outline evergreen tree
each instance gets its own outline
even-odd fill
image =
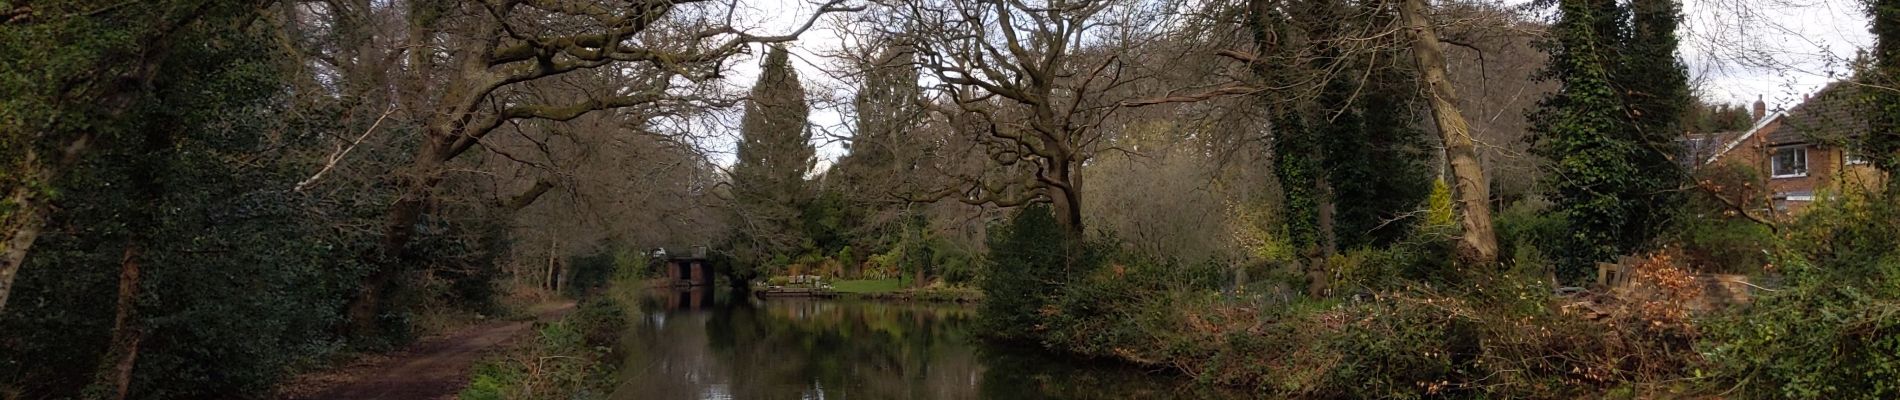
[[[1398,214],[1422,205],[1429,190],[1428,157],[1423,151],[1423,133],[1411,123],[1418,93],[1409,68],[1396,54],[1381,52],[1357,53],[1341,48],[1341,39],[1358,24],[1381,26],[1396,18],[1395,11],[1382,4],[1368,3],[1361,8],[1336,0],[1305,0],[1255,10],[1256,37],[1271,66],[1255,71],[1273,87],[1298,87],[1314,76],[1324,80],[1302,88],[1313,91],[1310,101],[1299,95],[1273,103],[1275,171],[1285,194],[1287,232],[1295,245],[1324,254],[1345,247],[1388,244],[1403,236],[1408,223],[1386,223]]]
[[[847,146],[848,151],[827,174],[840,183],[826,187],[828,191],[837,191],[849,206],[846,227],[855,238],[853,245],[860,249],[882,248],[897,237],[904,219],[902,205],[894,201],[889,192],[902,189],[923,146],[911,131],[920,127],[926,116],[921,103],[921,88],[918,84],[919,73],[915,66],[915,52],[907,46],[895,44],[886,46],[860,67],[864,74],[864,80],[854,100],[856,132]]]
[[[1626,136],[1639,147],[1630,161],[1641,171],[1623,191],[1631,201],[1631,220],[1626,223],[1618,245],[1624,252],[1635,250],[1660,234],[1683,200],[1678,189],[1687,178],[1686,172],[1673,158],[1680,154],[1680,140],[1686,131],[1686,121],[1694,101],[1689,89],[1686,69],[1676,56],[1679,43],[1675,33],[1681,20],[1679,0],[1632,0],[1630,4],[1629,36],[1622,46],[1622,56],[1612,77],[1626,108],[1625,114],[1631,121]]]
[[[1557,242],[1572,244],[1557,251],[1566,278],[1581,274],[1581,265],[1609,258],[1620,252],[1627,239],[1622,236],[1632,221],[1632,207],[1644,200],[1630,195],[1635,180],[1647,172],[1632,162],[1643,149],[1625,133],[1629,128],[1619,96],[1612,84],[1604,62],[1607,58],[1597,34],[1601,25],[1596,18],[1594,2],[1587,0],[1563,0],[1559,2],[1560,18],[1550,29],[1551,39],[1542,44],[1551,57],[1542,78],[1556,81],[1561,85],[1559,90],[1541,102],[1533,115],[1533,151],[1549,160],[1555,172],[1548,184],[1551,197],[1570,222],[1572,237]]]
[[[0,54],[53,54],[92,61],[42,71],[63,81],[89,74],[117,74],[123,67],[97,63],[128,51],[167,53],[167,57],[144,59],[139,84],[102,105],[96,97],[36,110],[7,102],[0,114],[25,111],[61,113],[63,126],[41,126],[42,132],[91,136],[92,147],[44,184],[58,188],[46,228],[20,276],[15,302],[0,315],[0,392],[0,397],[186,399],[253,397],[268,392],[294,367],[335,352],[342,300],[353,291],[349,282],[363,272],[347,237],[334,230],[348,210],[288,190],[310,172],[295,152],[328,150],[309,140],[317,133],[295,126],[283,88],[291,63],[280,60],[271,30],[252,25],[251,4],[125,3],[119,8],[77,3],[98,13],[59,13],[44,26],[0,28]],[[57,57],[0,60],[0,93],[36,93],[0,101],[43,101],[41,82],[12,75],[11,62],[47,62]],[[137,41],[172,8],[203,8],[215,11],[165,24],[166,43]],[[26,33],[63,31],[71,27],[96,35],[78,43],[40,37],[9,41]]]
[[[1422,117],[1417,111],[1422,104],[1417,99],[1417,85],[1401,57],[1380,57],[1398,63],[1374,66],[1382,71],[1355,85],[1358,95],[1331,124],[1335,128],[1324,137],[1327,150],[1325,164],[1339,205],[1335,215],[1340,245],[1345,248],[1388,245],[1404,238],[1418,220],[1398,217],[1403,213],[1421,208],[1430,193],[1433,176],[1424,132],[1414,123]],[[1350,92],[1339,92],[1340,96],[1350,96]]]
[[[815,152],[807,125],[809,108],[805,101],[804,91],[784,49],[774,46],[767,54],[760,76],[745,106],[735,164],[732,169],[733,196],[736,203],[736,225],[740,227],[740,259],[733,271],[742,278],[749,278],[753,267],[777,256],[789,257],[803,245],[800,211],[811,196],[805,177],[813,168]]]
[[[1681,201],[1677,188],[1687,176],[1673,158],[1681,153],[1678,139],[1687,130],[1694,100],[1688,90],[1686,69],[1675,56],[1679,43],[1675,33],[1681,20],[1679,0],[1561,0],[1552,38],[1542,46],[1552,55],[1544,78],[1560,82],[1563,88],[1540,104],[1532,138],[1539,153],[1552,160],[1552,197],[1571,220],[1576,237],[1561,242],[1572,245],[1558,251],[1563,264],[1573,269],[1623,253],[1639,250],[1662,231]]]
[[[920,101],[922,94],[918,83],[919,73],[915,66],[915,53],[906,46],[892,45],[885,48],[867,65],[863,66],[865,79],[854,100],[857,132],[848,144],[849,153],[839,160],[837,168],[852,185],[872,187],[901,177],[901,173],[909,167],[908,161],[916,147],[906,142],[906,133],[918,127],[925,117]]]
[[[1870,128],[1868,134],[1861,139],[1861,150],[1876,167],[1889,175],[1887,191],[1889,195],[1900,194],[1900,179],[1890,178],[1900,175],[1900,94],[1893,90],[1866,90],[1873,111],[1869,117]],[[1900,0],[1865,0],[1872,19],[1871,30],[1876,39],[1872,68],[1862,75],[1873,85],[1891,88],[1900,83]]]

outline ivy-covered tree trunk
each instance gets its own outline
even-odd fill
[[[11,14],[0,22],[0,91],[8,100],[0,112],[0,162],[0,234],[0,312],[4,312],[14,290],[13,284],[51,214],[56,181],[93,149],[94,141],[109,135],[105,127],[117,122],[148,89],[154,75],[188,26],[208,17],[221,23],[248,16],[255,3],[229,0],[177,0],[134,2],[98,1],[71,1],[0,5],[0,10]]]
[[[451,155],[444,155],[443,146],[425,142],[419,149],[412,169],[396,179],[403,191],[388,210],[382,240],[375,254],[369,256],[368,264],[374,268],[362,283],[359,295],[350,301],[346,313],[351,333],[359,338],[381,334],[379,323],[381,313],[387,311],[387,296],[405,264],[403,257],[423,218],[435,187],[442,182],[441,167]]]
[[[1688,181],[1687,170],[1675,160],[1681,153],[1679,142],[1685,132],[1685,116],[1693,101],[1689,88],[1686,67],[1677,59],[1678,41],[1676,34],[1681,17],[1678,0],[1634,0],[1629,3],[1627,35],[1616,63],[1606,59],[1618,94],[1622,96],[1628,125],[1622,136],[1636,146],[1629,162],[1639,171],[1622,190],[1630,206],[1629,219],[1617,235],[1620,239],[1616,244],[1620,252],[1638,251],[1661,234],[1684,201],[1680,188]]]
[[[1457,246],[1460,261],[1474,265],[1487,265],[1495,262],[1498,251],[1491,215],[1489,190],[1483,169],[1478,160],[1470,130],[1457,105],[1458,98],[1446,74],[1444,57],[1438,43],[1439,39],[1430,21],[1425,0],[1402,0],[1400,7],[1401,15],[1412,41],[1413,54],[1428,95],[1438,132],[1443,140],[1445,156],[1450,166],[1460,214],[1461,235]]]
[[[1900,0],[1865,0],[1872,18],[1871,29],[1876,41],[1873,51],[1874,64],[1865,78],[1871,86],[1867,91],[1873,112],[1869,117],[1870,128],[1868,134],[1861,139],[1862,150],[1872,164],[1886,174],[1886,194],[1891,197],[1900,197]]]
[[[1542,45],[1551,58],[1543,74],[1562,87],[1541,102],[1533,117],[1533,152],[1550,160],[1553,171],[1547,183],[1557,211],[1562,212],[1571,229],[1558,250],[1560,279],[1576,279],[1588,274],[1589,266],[1641,248],[1655,237],[1672,214],[1682,176],[1672,158],[1688,99],[1686,77],[1675,57],[1674,28],[1679,17],[1672,0],[1639,0],[1636,18],[1627,18],[1628,11],[1597,0],[1559,0],[1559,20],[1552,26],[1550,38]]]

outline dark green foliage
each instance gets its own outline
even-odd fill
[[[88,123],[102,135],[98,151],[57,182],[62,189],[57,212],[23,272],[14,299],[0,319],[0,388],[21,390],[29,398],[74,396],[89,384],[101,362],[111,330],[120,265],[128,245],[142,249],[137,258],[143,269],[133,322],[146,336],[134,372],[130,397],[152,399],[234,398],[267,393],[286,370],[337,349],[341,340],[330,334],[342,303],[361,269],[352,243],[342,241],[313,210],[322,206],[289,190],[306,172],[270,153],[281,145],[263,133],[282,128],[280,74],[268,37],[226,19],[207,18],[176,34],[183,44],[159,66],[149,89],[141,92],[123,119],[97,119]]]
[[[445,280],[446,287],[416,287],[412,285],[400,289],[410,298],[393,304],[396,308],[385,313],[398,319],[382,331],[394,334],[387,338],[357,338],[373,342],[380,340],[406,341],[405,335],[411,329],[402,319],[407,317],[408,307],[425,302],[446,301],[446,306],[461,308],[485,314],[497,313],[495,281],[500,275],[499,266],[502,257],[509,252],[508,221],[476,209],[453,208],[438,211],[417,234],[406,252],[404,259],[417,264],[403,267],[411,276],[396,283],[407,285],[424,281],[418,274],[429,274]]]
[[[1746,130],[1756,123],[1752,115],[1752,111],[1746,106],[1737,104],[1710,104],[1697,99],[1694,107],[1689,110],[1685,123],[1687,133],[1738,132]]]
[[[1036,204],[1018,210],[1007,223],[991,230],[988,272],[978,285],[986,296],[979,312],[979,320],[986,333],[999,338],[1014,340],[1034,340],[1041,324],[1039,316],[1043,309],[1051,304],[1062,289],[1082,271],[1072,271],[1071,266],[1079,264],[1072,257],[1078,255],[1081,247],[1079,239],[1071,237],[1056,222],[1048,205]]]
[[[730,247],[736,262],[731,270],[736,285],[760,274],[759,267],[771,267],[769,259],[796,257],[808,239],[803,234],[803,212],[812,195],[804,175],[813,168],[815,150],[811,143],[811,132],[807,128],[809,108],[805,101],[804,91],[784,49],[774,46],[768,53],[760,76],[746,105],[736,157],[731,173],[735,206],[734,224],[740,228]]]
[[[1497,214],[1496,226],[1500,247],[1500,258],[1508,267],[1547,268],[1551,263],[1549,251],[1563,249],[1569,239],[1570,233],[1565,214],[1550,211],[1550,203],[1533,198],[1519,201],[1503,209]]]
[[[1772,261],[1770,256],[1780,239],[1770,226],[1747,219],[1741,211],[1768,210],[1767,181],[1753,166],[1734,162],[1706,165],[1697,172],[1696,178],[1704,189],[1690,195],[1686,218],[1675,225],[1670,233],[1671,242],[1679,246],[1689,262],[1705,272],[1755,275]]]
[[[1415,218],[1400,218],[1401,214],[1416,210],[1424,203],[1431,189],[1431,156],[1426,150],[1425,135],[1414,122],[1421,116],[1411,111],[1416,109],[1416,83],[1400,71],[1374,74],[1374,79],[1360,82],[1359,97],[1351,104],[1337,104],[1347,109],[1328,123],[1322,136],[1328,150],[1323,161],[1337,201],[1336,227],[1340,247],[1383,246],[1393,244],[1406,237],[1416,225]],[[1380,70],[1395,71],[1404,65],[1379,65]],[[1342,93],[1354,88],[1337,88]]]
[[[849,153],[840,158],[832,170],[842,189],[848,192],[854,203],[869,204],[880,209],[889,209],[896,205],[887,194],[906,179],[923,145],[914,130],[929,118],[921,104],[922,88],[918,83],[919,73],[915,66],[916,56],[912,49],[901,45],[886,45],[871,61],[860,66],[864,71],[864,80],[853,101],[856,114],[855,133],[847,146]]]
[[[1869,117],[1870,128],[1869,133],[1861,138],[1861,150],[1876,167],[1892,176],[1900,175],[1900,94],[1893,90],[1866,90],[1871,110]],[[1872,86],[1890,88],[1900,81],[1900,0],[1864,0],[1872,19],[1871,29],[1876,41],[1873,51],[1873,66],[1862,75]],[[1900,194],[1900,179],[1887,179],[1887,192]]]
[[[849,247],[850,226],[856,219],[857,210],[852,209],[841,192],[827,190],[819,193],[804,204],[799,215],[801,233],[805,239],[802,250],[822,254],[834,254],[839,250]]]
[[[1425,150],[1424,133],[1416,127],[1419,87],[1411,75],[1411,65],[1396,53],[1350,54],[1337,37],[1353,30],[1362,18],[1376,25],[1395,18],[1396,10],[1383,3],[1354,4],[1323,0],[1292,2],[1283,9],[1257,10],[1252,22],[1258,39],[1270,45],[1265,55],[1275,67],[1255,71],[1269,86],[1298,88],[1291,99],[1273,99],[1268,110],[1273,124],[1274,170],[1285,198],[1287,232],[1297,251],[1320,250],[1329,244],[1346,248],[1388,245],[1408,234],[1412,219],[1397,217],[1420,206],[1430,191],[1430,155]],[[1331,221],[1323,221],[1321,208],[1332,207]],[[1297,42],[1282,35],[1306,36],[1310,42]],[[1332,238],[1320,230],[1331,223]]]
[[[664,273],[658,270],[659,260],[653,260],[648,253],[614,241],[610,241],[591,254],[570,257],[566,268],[567,282],[563,288],[570,298],[588,298],[616,285],[638,285],[640,280]]]
[[[1679,17],[1673,0],[1637,0],[1634,17],[1617,2],[1589,0],[1558,0],[1560,17],[1552,29],[1552,38],[1542,45],[1551,57],[1543,77],[1561,84],[1560,90],[1542,101],[1533,115],[1533,151],[1549,160],[1554,173],[1546,184],[1557,210],[1565,214],[1574,233],[1556,253],[1562,279],[1578,279],[1589,264],[1641,249],[1663,230],[1679,201],[1674,193],[1683,180],[1679,168],[1672,159],[1689,99],[1680,64],[1674,57],[1674,26]]]
[[[1325,172],[1322,168],[1323,153],[1317,133],[1310,129],[1306,120],[1298,115],[1281,115],[1274,118],[1274,173],[1282,187],[1286,233],[1298,254],[1318,254],[1322,239],[1318,219],[1322,202],[1328,201],[1327,194],[1319,185]]]
[[[1723,367],[1725,376],[1754,398],[1886,399],[1900,396],[1900,204],[1889,198],[1849,196],[1849,201],[1828,201],[1810,206],[1799,223],[1792,227],[1788,251],[1776,253],[1775,267],[1784,273],[1784,286],[1778,292],[1767,293],[1739,313],[1716,321],[1711,328],[1711,338],[1702,350]]]
[[[62,1],[27,4],[15,2],[0,4],[9,20],[0,22],[0,167],[0,189],[10,189],[16,185],[49,187],[43,176],[28,176],[44,164],[50,164],[70,140],[85,135],[110,135],[121,132],[128,121],[117,118],[137,94],[144,67],[164,59],[177,37],[167,35],[175,31],[196,31],[206,25],[228,24],[249,14],[249,1],[157,1],[128,3],[108,1]],[[31,166],[24,157],[29,150],[40,154]],[[14,10],[27,12],[15,17]]]
[[[610,248],[587,255],[570,257],[568,262],[567,281],[566,286],[562,289],[571,297],[580,297],[598,289],[605,288],[612,280],[616,272],[616,251]]]
[[[1690,91],[1686,67],[1677,58],[1678,41],[1676,33],[1682,18],[1680,0],[1633,0],[1625,4],[1629,11],[1630,36],[1618,50],[1622,57],[1611,73],[1615,87],[1622,98],[1631,130],[1627,139],[1639,147],[1628,161],[1641,171],[1623,191],[1632,203],[1630,218],[1621,233],[1626,238],[1620,247],[1625,251],[1637,250],[1661,233],[1678,211],[1683,200],[1681,187],[1687,179],[1686,172],[1673,158],[1681,154],[1680,141],[1687,128],[1687,118],[1695,101]]]
[[[616,347],[628,323],[628,306],[616,298],[602,296],[585,302],[571,314],[556,322],[536,325],[532,341],[511,350],[507,357],[493,357],[475,366],[468,386],[458,394],[458,399],[475,400],[542,399],[580,399],[601,398],[612,392],[618,364],[608,350]]]

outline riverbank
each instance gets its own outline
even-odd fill
[[[505,347],[519,339],[535,324],[562,318],[576,308],[573,302],[551,302],[532,307],[525,320],[491,322],[467,327],[426,339],[395,353],[365,355],[342,367],[302,375],[294,378],[280,388],[279,398],[316,400],[327,399],[433,399],[451,396],[466,386],[470,369],[483,354]]]
[[[885,279],[883,280],[842,280],[832,283],[832,289],[840,298],[887,301],[906,301],[974,304],[983,301],[983,293],[976,288],[959,286],[933,285],[920,288],[903,288],[901,282],[895,279]]]
[[[481,366],[465,399],[516,398],[634,398],[649,399],[734,398],[779,398],[956,399],[1111,398],[1223,400],[1251,398],[1245,393],[1198,383],[1176,374],[1157,374],[1119,362],[1083,358],[983,340],[974,320],[976,306],[958,303],[795,298],[760,300],[742,293],[722,292],[707,295],[704,302],[672,300],[688,291],[655,290],[635,293],[622,329],[611,345],[612,352],[558,351],[552,347],[499,354],[490,360],[570,360],[591,362],[590,379],[542,380],[540,388],[561,387],[529,393],[514,372],[493,375],[514,382],[474,395],[487,379]],[[544,371],[574,371],[575,364],[544,365]],[[581,376],[570,372],[543,372],[543,376]],[[589,313],[586,304],[569,319]]]
[[[584,394],[603,392],[612,385],[615,374],[614,363],[608,362],[617,346],[620,333],[626,326],[633,294],[609,289],[606,294],[596,296],[585,301],[573,312],[559,319],[535,325],[527,340],[484,357],[462,375],[467,384],[456,393],[457,398],[464,400],[553,399],[590,398]]]

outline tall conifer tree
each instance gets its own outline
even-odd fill
[[[839,183],[826,188],[840,193],[850,207],[848,223],[854,248],[881,251],[885,244],[896,241],[902,230],[901,224],[913,221],[891,193],[907,187],[910,172],[925,146],[914,132],[926,119],[914,48],[899,43],[891,43],[882,47],[859,67],[864,72],[864,79],[853,102],[856,112],[855,133],[848,145],[848,151],[827,175]]]
[[[1870,129],[1868,134],[1861,139],[1861,150],[1875,167],[1887,173],[1887,195],[1900,195],[1900,179],[1892,178],[1900,175],[1900,92],[1888,89],[1866,90],[1873,111],[1869,117]],[[1868,83],[1878,87],[1893,88],[1900,84],[1900,0],[1865,0],[1872,20],[1871,29],[1876,41],[1871,69],[1863,74]]]
[[[805,177],[813,168],[815,152],[807,125],[809,106],[805,103],[804,91],[784,49],[775,46],[768,52],[759,78],[746,102],[736,160],[731,172],[738,225],[742,239],[740,245],[750,249],[743,251],[742,264],[756,264],[775,256],[789,256],[802,245],[799,210],[811,196]]]
[[[1560,83],[1560,89],[1542,101],[1533,116],[1533,151],[1548,159],[1555,172],[1548,183],[1550,194],[1570,223],[1572,237],[1562,238],[1567,248],[1557,249],[1567,277],[1575,277],[1586,263],[1608,259],[1620,251],[1621,236],[1631,221],[1633,203],[1641,200],[1628,196],[1628,190],[1643,171],[1632,162],[1641,148],[1625,134],[1630,129],[1620,98],[1612,83],[1605,61],[1609,59],[1598,36],[1604,25],[1597,19],[1598,3],[1593,0],[1559,0],[1559,21],[1551,27],[1550,40],[1542,44],[1550,57],[1543,78]]]
[[[1674,160],[1692,101],[1685,68],[1675,56],[1679,43],[1675,33],[1681,19],[1679,0],[1558,0],[1559,18],[1543,47],[1552,56],[1542,78],[1560,83],[1562,88],[1541,103],[1534,117],[1534,150],[1552,161],[1549,188],[1558,208],[1570,220],[1574,237],[1564,239],[1557,258],[1574,273],[1590,262],[1607,260],[1619,254],[1640,250],[1662,232],[1681,201],[1678,189],[1686,175]]]
[[[1679,141],[1686,131],[1686,119],[1695,101],[1689,90],[1687,71],[1676,55],[1679,44],[1676,32],[1682,17],[1678,0],[1634,0],[1630,2],[1628,38],[1622,45],[1621,57],[1612,77],[1626,108],[1625,115],[1630,121],[1626,135],[1639,147],[1631,161],[1641,171],[1623,191],[1632,200],[1631,216],[1617,245],[1624,251],[1634,251],[1659,234],[1682,201],[1678,188],[1687,178],[1686,173],[1673,158],[1681,154]]]

